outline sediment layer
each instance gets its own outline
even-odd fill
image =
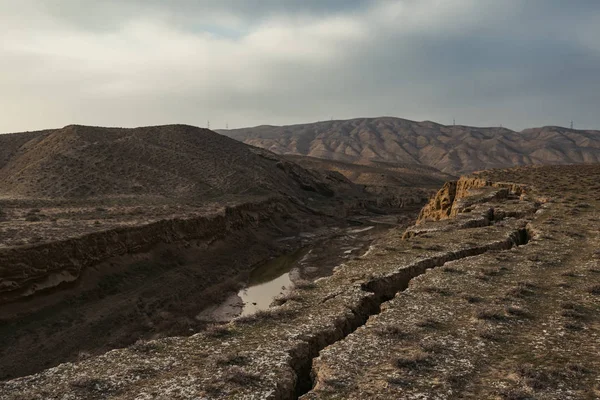
[[[267,200],[263,202],[242,204],[234,207],[227,207],[214,215],[183,219],[164,220],[140,226],[118,228],[86,235],[61,241],[38,245],[4,249],[0,249],[0,304],[12,301],[35,294],[37,291],[50,289],[61,284],[77,280],[85,268],[98,264],[110,258],[127,254],[139,253],[150,250],[159,243],[171,243],[184,240],[188,241],[199,240],[211,242],[239,230],[256,228],[277,214],[290,213],[280,200]]]

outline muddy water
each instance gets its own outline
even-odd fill
[[[305,248],[290,254],[284,255],[269,261],[255,269],[251,274],[247,287],[238,292],[237,296],[241,298],[244,306],[240,316],[250,315],[256,313],[257,311],[267,309],[272,302],[274,298],[285,292],[293,287],[293,283],[289,273],[297,264],[307,252]]]
[[[361,256],[368,252],[371,244],[374,240],[393,227],[389,224],[372,224],[336,230],[329,236],[307,247],[297,251],[271,260],[254,269],[245,287],[237,293],[233,293],[222,303],[203,310],[196,318],[201,321],[212,322],[226,322],[238,316],[244,316],[251,315],[259,311],[268,309],[275,298],[292,289],[298,280],[314,280],[321,277],[331,275],[335,267],[347,260]]]

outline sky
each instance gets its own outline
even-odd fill
[[[71,124],[127,127],[179,123],[219,129],[271,124],[280,125],[360,117],[393,116],[415,120],[481,126],[505,126],[516,130],[543,125],[568,126],[572,119],[576,128],[600,129],[600,0],[212,0],[0,0],[0,133],[62,127]]]

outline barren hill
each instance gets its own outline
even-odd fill
[[[549,164],[591,163],[600,161],[600,132],[576,130],[559,127],[548,127],[529,129],[519,132],[497,127],[482,128],[465,126],[447,126],[428,121],[418,122],[389,117],[364,118],[341,121],[329,121],[289,126],[262,126],[219,132],[238,140],[282,154],[296,154],[314,157],[359,163],[368,163],[374,160],[426,165],[454,175],[490,168],[500,168],[518,165]]]
[[[253,148],[208,130],[184,125],[172,125],[131,129],[70,126],[61,129],[19,134],[0,135],[0,196],[18,198],[78,198],[143,196],[171,198],[213,198],[224,195],[260,195],[284,192],[289,194],[314,186],[311,190],[329,190],[319,181],[322,177],[304,170],[263,150]]]
[[[291,155],[287,155],[285,158],[306,168],[320,170],[327,170],[339,172],[351,181],[358,184],[374,186],[407,187],[438,188],[447,181],[454,178],[452,175],[444,173],[434,168],[418,164],[409,164],[381,161],[372,161],[363,164],[359,164],[335,160],[331,160],[307,156]]]

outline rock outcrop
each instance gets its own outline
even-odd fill
[[[435,221],[456,217],[460,213],[467,211],[469,206],[478,203],[483,203],[501,199],[516,198],[527,192],[527,186],[512,183],[494,182],[479,178],[467,177],[463,177],[456,181],[451,181],[446,183],[428,203],[421,211],[417,220],[417,224],[430,220]],[[498,188],[500,190],[490,191],[480,190],[487,187]]]

